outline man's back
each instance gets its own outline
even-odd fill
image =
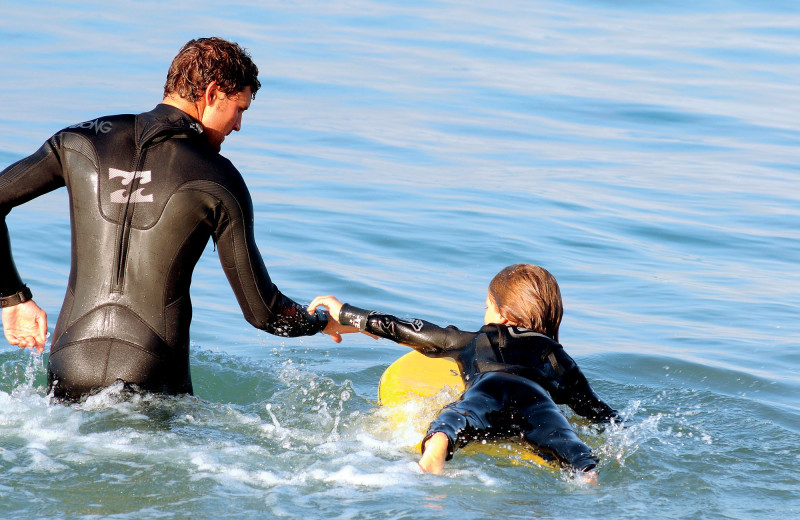
[[[188,290],[192,272],[210,237],[220,232],[219,228],[230,212],[241,215],[240,202],[250,204],[241,176],[226,159],[204,146],[201,128],[178,109],[161,104],[154,111],[136,116],[127,115],[102,118],[68,128],[56,135],[50,142],[64,167],[64,181],[69,191],[72,223],[72,267],[68,290],[53,338],[50,367],[51,381],[56,382],[56,393],[81,394],[121,379],[153,390],[170,393],[192,392],[188,366],[188,337],[191,309]]]
[[[69,191],[72,229],[72,261],[68,288],[53,338],[48,378],[57,396],[76,397],[119,380],[165,394],[191,392],[188,349],[191,312],[189,289],[192,272],[210,237],[214,239],[222,266],[247,321],[256,327],[284,338],[325,332],[340,343],[342,334],[356,330],[329,321],[325,313],[312,315],[277,289],[270,279],[254,240],[252,202],[240,173],[218,152],[226,136],[241,129],[243,116],[259,88],[258,70],[247,52],[237,44],[220,38],[196,38],[186,43],[172,61],[165,81],[163,102],[149,113],[106,117],[74,125],[55,134],[37,152],[0,171],[0,300],[4,333],[10,343],[43,352],[47,329],[47,315],[34,301],[15,266],[5,217],[12,208],[47,192],[66,185]]]
[[[247,320],[258,328],[287,337],[319,332],[326,322],[308,315],[303,308],[279,292],[270,279],[254,241],[252,205],[246,185],[231,163],[208,146],[199,123],[177,108],[162,104],[149,113],[102,118],[70,127],[56,134],[34,155],[7,169],[2,176],[9,181],[3,197],[11,203],[66,185],[70,195],[72,230],[72,266],[67,293],[54,333],[48,374],[57,396],[76,397],[120,379],[148,390],[166,393],[191,393],[188,353],[191,312],[189,289],[192,272],[211,236],[215,240],[224,269]]]

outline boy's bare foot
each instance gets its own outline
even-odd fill
[[[419,461],[419,465],[423,472],[432,473],[437,475],[442,473],[449,445],[449,441],[447,437],[444,433],[438,432],[426,440],[423,450],[423,455]]]

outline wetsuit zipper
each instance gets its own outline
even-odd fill
[[[135,205],[131,201],[133,194],[137,192],[140,181],[139,172],[145,160],[146,152],[144,145],[142,148],[137,148],[133,162],[132,177],[127,190],[127,199],[122,210],[118,231],[116,256],[114,266],[114,276],[112,288],[112,292],[123,292],[125,277],[125,273],[130,242],[130,236]]]

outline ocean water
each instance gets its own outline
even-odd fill
[[[476,453],[459,452],[440,477],[418,473],[413,446],[438,403],[411,403],[420,420],[394,427],[377,403],[378,379],[405,347],[353,334],[337,345],[324,335],[286,340],[255,330],[245,322],[210,247],[193,276],[192,373],[195,397],[126,397],[115,387],[72,407],[52,403],[45,391],[46,357],[0,345],[0,515],[4,518],[320,518],[324,519],[649,518],[723,519],[792,518],[800,514],[800,275],[800,118],[800,8],[791,1],[503,0],[485,5],[468,1],[299,0],[290,2],[59,2],[4,3],[0,20],[0,168],[28,155],[59,128],[107,114],[146,111],[159,103],[168,63],[183,43],[196,36],[221,35],[247,47],[260,68],[263,87],[244,119],[243,131],[226,139],[223,151],[243,173],[253,192],[259,246],[277,286],[300,302],[331,292],[353,304],[473,330],[481,324],[487,282],[503,266],[520,261],[544,264],[560,281],[566,308],[560,338],[603,398],[628,416],[627,427],[597,430],[564,410],[582,436],[602,457],[597,487],[561,471],[526,466]],[[7,217],[18,268],[54,324],[70,271],[67,197],[62,189],[16,209]]]

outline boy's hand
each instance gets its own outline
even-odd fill
[[[340,343],[342,340],[341,334],[348,333],[358,332],[357,328],[340,325],[339,318],[342,304],[335,296],[318,296],[310,303],[307,309],[309,313],[314,313],[319,306],[327,307],[330,318],[328,324],[322,332],[329,335],[336,343]]]
[[[343,304],[335,296],[330,295],[326,296],[318,296],[308,305],[308,312],[313,314],[319,306],[323,306],[327,308],[329,314],[334,320],[339,321],[340,312]]]
[[[330,318],[328,325],[323,332],[331,336],[334,341],[338,343],[342,342],[341,333],[360,332],[377,340],[378,337],[368,332],[361,331],[354,327],[341,325],[339,321],[341,309],[343,305],[335,296],[329,295],[327,296],[318,296],[310,303],[307,309],[309,313],[314,313],[319,306],[327,307]]]

